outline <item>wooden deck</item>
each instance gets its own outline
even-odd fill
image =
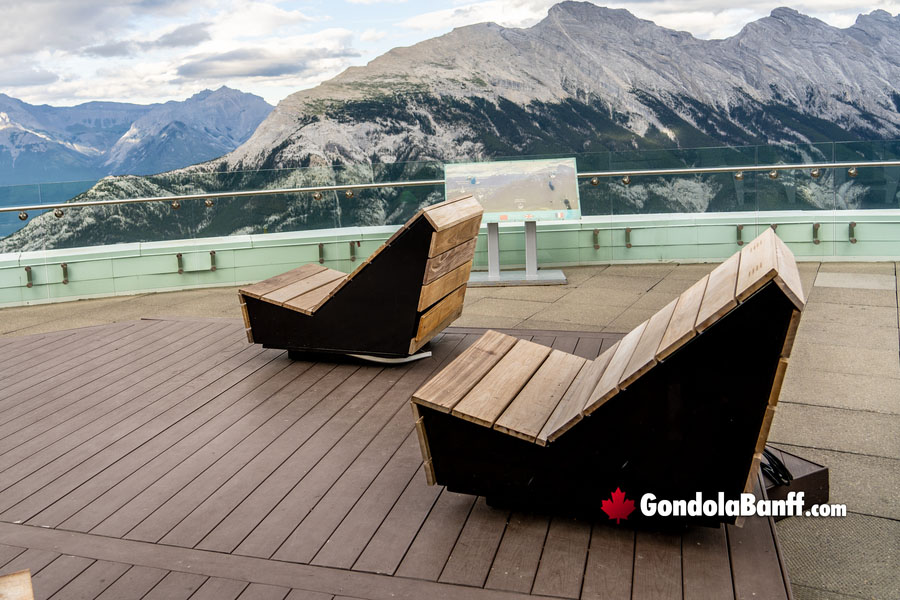
[[[452,327],[433,341],[433,358],[401,367],[290,361],[285,353],[247,344],[241,322],[217,320],[144,320],[6,340],[0,348],[0,574],[31,568],[37,598],[168,599],[371,599],[514,598],[528,595],[569,598],[723,598],[786,599],[790,593],[771,519],[748,519],[744,527],[694,528],[682,534],[636,533],[626,527],[492,509],[481,499],[426,485],[409,402],[410,394],[484,331]],[[613,334],[522,331],[514,334],[592,359],[619,337]]]

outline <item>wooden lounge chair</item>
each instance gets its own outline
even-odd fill
[[[238,290],[249,340],[271,348],[287,349],[294,352],[326,352],[392,358],[406,358],[415,353],[461,314],[482,213],[481,205],[471,195],[429,206],[418,213],[350,275],[316,264],[309,264]]]
[[[790,251],[770,228],[593,361],[489,330],[411,397],[428,480],[454,491],[487,496],[489,503],[525,505],[597,514],[603,500],[619,487],[633,500],[650,491],[662,499],[693,499],[699,490],[708,500],[721,492],[734,499],[755,481],[804,301],[798,270]]]

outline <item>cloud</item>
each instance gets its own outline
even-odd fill
[[[235,2],[229,10],[221,12],[216,18],[212,31],[212,36],[218,39],[229,40],[247,39],[257,37],[273,37],[279,35],[284,29],[301,24],[310,23],[315,20],[299,10],[287,10],[266,2],[240,0]]]
[[[58,75],[52,72],[39,68],[28,66],[14,66],[6,65],[0,72],[0,86],[5,87],[22,87],[46,85],[54,83],[60,79]]]
[[[133,56],[140,51],[148,51],[156,49],[187,47],[193,47],[211,39],[209,32],[210,23],[203,22],[181,26],[151,41],[117,40],[98,45],[86,47],[81,50],[82,54],[90,56],[107,58],[114,57]]]
[[[177,68],[177,74],[184,79],[214,79],[256,77],[270,78],[291,75],[304,75],[316,68],[315,62],[330,59],[341,59],[359,56],[357,51],[347,48],[332,49],[320,48],[277,52],[260,48],[245,48],[202,58],[185,63]]]
[[[209,28],[212,23],[204,22],[181,26],[174,30],[159,37],[156,41],[152,43],[152,47],[177,47],[196,46],[203,42],[211,39]]]
[[[0,12],[4,22],[3,34],[0,38],[0,55],[6,56],[38,53],[42,51],[74,51],[85,47],[102,45],[111,38],[134,25],[135,20],[145,17],[168,16],[186,12],[191,7],[208,3],[215,0],[197,0],[191,3],[175,0],[118,0],[114,2],[107,0],[0,0]]]
[[[122,40],[86,47],[81,52],[86,55],[91,56],[105,58],[127,56],[135,54],[138,48],[138,44],[132,41]]]
[[[367,29],[360,34],[360,40],[367,42],[371,42],[381,40],[387,36],[386,32],[374,29]]]
[[[367,5],[380,4],[399,4],[407,2],[407,0],[347,0],[348,3],[353,4]]]
[[[533,25],[545,17],[550,6],[556,3],[551,0],[488,0],[488,1],[463,4],[452,8],[428,12],[414,16],[400,22],[398,26],[421,31],[434,31],[484,22],[495,22],[508,27],[527,27]]]

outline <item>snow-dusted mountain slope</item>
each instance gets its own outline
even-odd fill
[[[258,96],[223,87],[215,91],[205,90],[184,101],[144,106],[109,102],[91,102],[72,107],[33,106],[0,93],[0,184],[7,184],[95,179],[110,174],[150,174],[175,169],[218,157],[232,150],[247,139],[273,108]]]

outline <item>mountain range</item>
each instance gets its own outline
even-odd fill
[[[71,107],[36,106],[0,93],[0,185],[92,180],[109,175],[159,173],[220,157],[245,142],[272,108],[260,97],[225,87],[214,90],[204,90],[183,101],[146,105],[110,102],[90,102]]]
[[[276,106],[247,141],[221,158],[144,181],[158,195],[186,189],[216,191],[358,181],[440,177],[440,162],[526,155],[579,154],[579,169],[659,167],[838,158],[847,160],[875,158],[846,145],[853,157],[835,157],[816,142],[900,139],[900,18],[880,10],[859,16],[852,27],[837,28],[788,8],[779,8],[725,40],[704,40],[639,19],[626,10],[602,8],[588,2],[564,2],[551,7],[546,18],[528,29],[507,28],[491,23],[468,26],[406,48],[396,48],[361,67],[353,67],[317,87],[292,94]],[[215,209],[195,211],[194,221],[179,216],[179,231],[171,230],[167,205],[129,207],[127,222],[114,233],[103,232],[103,211],[70,211],[58,222],[46,217],[43,242],[26,229],[0,242],[2,249],[89,243],[95,239],[133,241],[143,236],[216,235],[342,225],[372,225],[402,222],[420,206],[436,199],[441,190],[412,188],[366,192],[351,198],[325,194],[321,199],[276,197],[254,203],[251,211],[221,201]],[[731,176],[644,181],[630,186],[582,187],[582,206],[586,212],[712,211],[775,207],[786,201],[794,208],[859,207],[874,202],[898,203],[868,190],[860,178],[847,182],[831,171],[816,181],[807,177],[793,187],[761,185],[736,192]],[[102,194],[125,197],[136,189],[134,179],[104,182]],[[162,230],[149,232],[133,224],[155,221]],[[90,212],[90,223],[62,222]],[[712,151],[683,152],[670,149],[714,147]],[[761,151],[728,147],[767,144]],[[74,199],[98,197],[101,187]]]
[[[900,137],[900,18],[879,10],[859,16],[855,24],[842,30],[788,8],[779,8],[725,40],[704,40],[639,19],[626,10],[602,8],[587,2],[563,2],[552,7],[545,19],[529,29],[508,29],[492,23],[467,26],[408,48],[396,48],[362,67],[354,67],[313,89],[297,92],[282,101],[248,141],[222,160],[230,168],[280,167],[347,162],[474,158],[502,155],[538,154],[630,149],[811,142]]]

